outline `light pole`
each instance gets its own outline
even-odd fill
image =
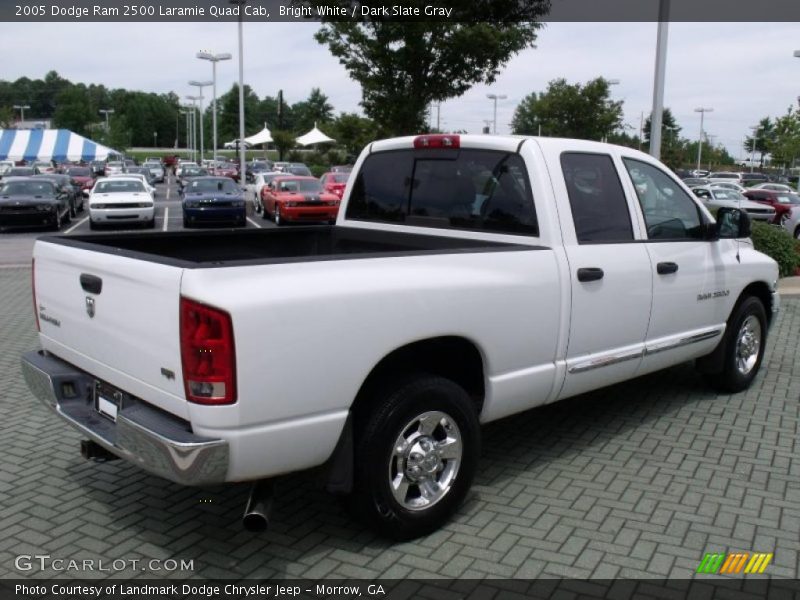
[[[244,101],[243,78],[243,7],[247,0],[229,0],[230,4],[238,5],[238,25],[239,83],[239,151],[240,162],[239,166],[240,180],[241,187],[245,188],[245,151],[244,138],[245,118]]]
[[[497,119],[497,101],[506,99],[508,97],[505,95],[487,94],[487,98],[493,100],[493,134],[497,133],[496,129]]]
[[[750,172],[752,173],[754,168],[753,165],[755,148],[759,126],[751,126],[750,128],[753,132],[752,142],[751,146],[750,165]]]
[[[699,107],[694,109],[695,112],[699,112],[701,114],[699,135],[698,142],[697,169],[697,171],[700,171],[701,167],[702,145],[703,143],[703,132],[704,114],[707,112],[713,112],[713,108]]]
[[[198,149],[197,122],[197,117],[196,119],[197,104],[196,103],[199,99],[202,103],[202,96],[187,95],[186,98],[192,102],[192,113],[191,117],[192,123],[193,141],[193,158],[196,163],[197,161],[196,155]]]
[[[29,109],[30,109],[30,105],[15,105],[14,104],[13,109],[20,110],[21,115],[20,119],[20,123],[24,122],[24,110]]]
[[[157,132],[154,131],[153,133],[154,141],[154,148],[156,148],[158,147],[157,142]]]
[[[204,145],[203,102],[204,97],[202,91],[203,93],[203,87],[211,86],[213,82],[209,81],[204,81],[200,82],[196,81],[188,81],[189,85],[194,86],[199,88],[199,96],[198,96],[200,104],[199,106],[200,110],[200,160],[202,164],[204,157]]]
[[[797,58],[800,58],[800,50],[796,50],[793,52],[793,56]],[[798,176],[797,190],[799,194],[800,192],[800,176]],[[800,97],[799,95],[797,99],[798,100],[798,104],[800,107]]]
[[[189,152],[191,145],[191,140],[190,119],[191,111],[185,108],[179,112],[185,116],[186,120],[186,145],[187,153]]]
[[[668,37],[669,11],[669,0],[659,0],[659,17],[657,38],[654,82],[653,105],[651,117],[650,153],[655,159],[660,159],[661,153],[661,146],[663,111],[663,103],[666,67],[666,57]]]
[[[619,85],[621,80],[617,79],[605,79],[606,83],[609,88],[613,85]],[[607,134],[603,136],[603,143],[607,142]],[[609,95],[610,97],[610,92]]]
[[[212,90],[213,98],[212,103],[213,107],[212,116],[213,142],[213,159],[216,164],[217,158],[217,150],[218,146],[217,137],[217,111],[216,88],[216,68],[217,62],[231,59],[232,55],[229,53],[214,54],[207,51],[201,51],[196,54],[197,59],[207,60],[212,63]]]
[[[107,134],[110,130],[109,119],[109,114],[113,114],[115,112],[114,109],[100,109],[99,112],[105,115],[106,129]]]

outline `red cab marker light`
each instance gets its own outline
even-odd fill
[[[417,136],[414,140],[414,149],[456,149],[460,148],[460,135],[440,134],[432,134],[430,135],[423,135]]]

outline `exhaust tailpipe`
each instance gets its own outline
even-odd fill
[[[119,457],[106,449],[102,446],[91,440],[81,440],[80,446],[81,454],[85,459],[89,460],[104,461],[117,460]]]
[[[242,522],[244,528],[249,531],[254,532],[262,532],[267,530],[269,526],[269,520],[274,498],[274,487],[272,481],[260,481],[253,484],[243,517]]]

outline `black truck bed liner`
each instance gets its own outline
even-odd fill
[[[236,265],[265,264],[402,256],[542,249],[534,246],[438,236],[331,226],[300,227],[259,229],[230,229],[206,231],[190,231],[138,234],[134,233],[67,236],[46,236],[39,239],[47,242],[124,256],[141,260],[189,268],[223,267]]]

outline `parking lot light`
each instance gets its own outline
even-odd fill
[[[248,0],[229,0],[230,4],[237,5],[239,9],[238,23],[239,85],[239,142],[240,184],[243,189],[245,186],[245,155],[246,151],[244,142],[245,134],[245,119],[243,79],[243,7]]]
[[[21,123],[24,122],[24,110],[29,109],[30,109],[30,105],[15,105],[12,107],[16,110],[20,110],[21,115],[20,120]]]
[[[217,135],[217,109],[216,86],[216,66],[218,62],[232,59],[231,53],[224,53],[214,54],[207,51],[201,51],[196,54],[197,59],[207,60],[212,63],[212,93],[213,97],[212,104],[213,109],[212,114],[213,146],[213,159],[216,164],[217,158],[217,150],[218,146]]]
[[[196,81],[188,81],[189,85],[200,88],[198,98],[199,98],[200,120],[200,162],[202,163],[204,156],[204,132],[203,117],[204,119],[203,110],[203,87],[207,87],[213,83],[210,81],[204,81],[200,82]]]
[[[701,167],[701,158],[703,139],[703,130],[704,114],[707,112],[713,112],[713,108],[699,107],[694,109],[695,112],[699,112],[701,114],[700,127],[698,142],[697,170],[700,171]]]
[[[493,100],[494,109],[493,110],[493,134],[497,133],[496,127],[497,123],[497,101],[505,99],[508,97],[505,95],[487,94],[487,98]]]
[[[109,123],[109,114],[113,114],[115,112],[114,109],[100,109],[99,112],[105,115],[106,127],[106,132],[109,132],[110,128]]]

